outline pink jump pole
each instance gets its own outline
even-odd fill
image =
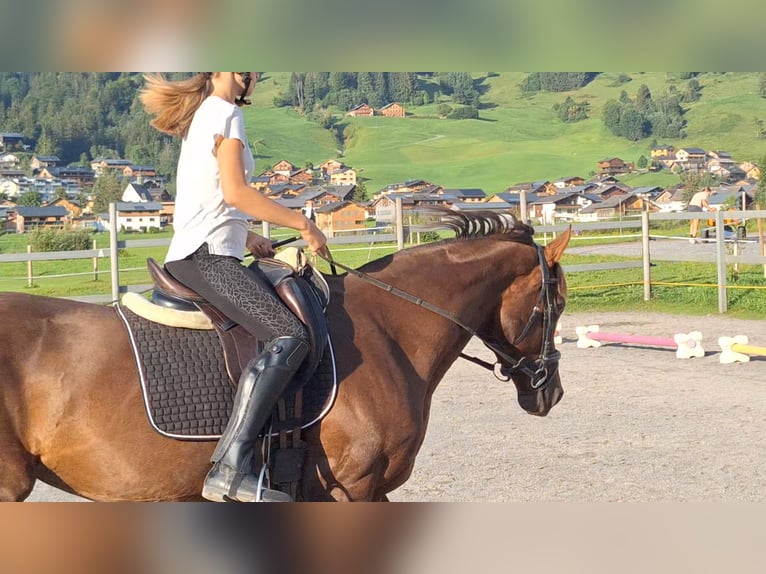
[[[700,332],[696,331],[685,334],[677,334],[670,338],[622,333],[600,332],[598,324],[575,328],[578,336],[577,348],[599,347],[604,342],[608,342],[674,349],[678,358],[704,357],[704,350],[701,344],[702,337]]]

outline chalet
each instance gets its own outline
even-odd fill
[[[356,117],[374,117],[374,109],[369,105],[365,103],[361,103],[347,112],[347,116]]]
[[[367,217],[367,212],[364,207],[351,202],[344,201],[331,204],[320,207],[314,210],[317,226],[329,237],[333,237],[337,232],[353,230],[362,230],[366,228],[365,221]]]
[[[66,180],[72,181],[81,186],[92,186],[95,180],[96,174],[91,168],[75,166],[70,167],[45,167],[41,169],[38,175],[42,178],[48,178]]]
[[[597,163],[598,174],[615,174],[630,173],[635,170],[635,165],[632,163],[627,163],[619,158],[607,158]]]
[[[141,183],[147,178],[153,178],[158,176],[157,171],[153,166],[143,165],[128,165],[123,168],[122,171],[123,176],[127,178],[135,178]]]
[[[706,153],[708,158],[713,159],[733,161],[731,154],[728,152],[720,150],[711,150]]]
[[[307,186],[300,184],[273,184],[275,185],[270,185],[264,188],[264,193],[269,197],[273,199],[285,198],[294,198],[301,194],[307,187]]]
[[[78,201],[73,200],[66,198],[58,197],[42,205],[42,207],[64,207],[67,211],[68,216],[70,220],[73,218],[79,217],[82,213],[82,209]]]
[[[122,172],[127,167],[131,166],[132,162],[126,159],[108,158],[97,158],[91,162],[91,168],[96,176],[100,176],[111,170]]]
[[[597,221],[601,219],[606,219],[624,216],[632,212],[639,213],[642,209],[643,203],[643,199],[638,197],[633,194],[627,194],[613,197],[602,202],[593,204],[580,210],[578,218],[581,221]]]
[[[329,180],[332,185],[356,185],[357,181],[357,175],[356,170],[347,167],[343,167],[336,170],[329,172]]]
[[[30,162],[30,167],[32,170],[34,172],[43,168],[52,167],[56,167],[61,163],[61,159],[56,156],[34,155]]]
[[[21,133],[4,132],[0,132],[0,150],[11,150],[9,149],[19,148],[23,146],[24,137]]]
[[[680,187],[664,189],[663,191],[654,198],[653,202],[657,207],[661,213],[672,213],[684,211],[686,207],[686,203],[683,198],[684,194],[684,189]]]
[[[575,213],[579,212],[581,207],[581,198],[578,194],[564,193],[554,195],[539,195],[530,201],[528,198],[527,205],[529,211],[528,215],[529,219],[536,218],[545,223],[553,223],[555,218],[571,219]]]
[[[403,209],[413,210],[414,205],[414,201],[410,193],[390,193],[373,200],[370,207],[370,211],[374,213],[374,217],[377,223],[393,223],[396,218],[396,198],[401,199]]]
[[[337,160],[331,159],[319,164],[318,168],[322,174],[322,178],[328,178],[330,173],[337,171],[346,167],[343,163]]]
[[[716,211],[720,210],[737,209],[751,209],[754,199],[747,192],[747,188],[740,186],[724,186],[724,187],[713,188],[713,192],[708,199],[711,209]]]
[[[18,155],[10,152],[4,152],[0,154],[0,168],[13,168],[20,163],[20,159]]]
[[[481,188],[445,188],[442,193],[442,195],[452,195],[458,202],[473,203],[485,202],[486,198],[486,193]]]
[[[443,189],[441,186],[435,185],[425,180],[408,180],[402,183],[390,184],[375,194],[374,198],[391,193],[405,193],[422,192],[428,190],[429,193],[438,193]]]
[[[698,167],[703,166],[706,160],[707,152],[700,148],[688,147],[690,148],[680,148],[675,155],[675,159],[679,162]]]
[[[392,102],[384,106],[379,110],[380,114],[386,117],[405,117],[406,113],[404,107],[400,103],[396,102]]]
[[[314,181],[314,177],[312,171],[308,169],[301,169],[293,171],[289,175],[289,182],[292,184],[296,184],[311,185]]]
[[[723,160],[709,160],[707,167],[711,174],[715,175],[720,181],[736,181],[746,178],[746,174],[737,164],[732,161],[728,162],[723,162]]]
[[[267,188],[269,183],[269,176],[258,175],[260,176],[255,176],[250,178],[250,183],[249,181],[250,186],[257,190],[262,190]]]
[[[299,168],[289,161],[282,159],[271,168],[271,172],[275,174],[280,174],[288,177]]]
[[[584,178],[577,176],[571,177],[561,178],[554,181],[553,185],[560,189],[573,187],[580,186],[585,183]]]
[[[671,158],[675,158],[675,147],[671,145],[658,145],[650,148],[650,160],[662,160]]]
[[[518,203],[515,207],[509,203],[502,200],[497,200],[493,202],[482,202],[478,203],[474,202],[456,202],[452,204],[451,208],[456,211],[488,211],[500,213],[518,213]]]
[[[13,211],[8,211],[8,222],[12,223],[17,233],[24,233],[32,229],[40,227],[63,227],[67,220],[68,216],[67,209],[61,206],[43,207],[37,207],[17,206]]]
[[[117,220],[117,226],[119,230],[123,228],[127,231],[146,231],[149,229],[161,229],[160,215],[163,205],[157,202],[142,202],[138,203],[130,202],[116,202]]]
[[[544,194],[556,194],[559,192],[559,188],[548,180],[542,180],[544,181],[529,182],[525,182],[512,185],[505,190],[506,192],[515,193],[519,193],[522,191],[526,191],[527,193]]]
[[[759,167],[755,164],[751,162],[744,162],[738,166],[746,173],[746,178],[758,180],[761,176],[761,171]]]

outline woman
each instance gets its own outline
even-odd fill
[[[178,164],[173,236],[165,263],[166,270],[178,280],[193,289],[258,338],[269,342],[262,353],[247,365],[241,376],[230,421],[211,459],[213,465],[205,479],[202,496],[213,501],[231,500],[245,502],[283,499],[282,493],[258,488],[258,477],[264,460],[255,447],[257,437],[269,418],[275,404],[309,351],[307,332],[304,326],[279,299],[265,280],[242,264],[246,248],[256,256],[271,256],[274,250],[268,240],[248,230],[247,217],[298,230],[312,253],[323,252],[327,240],[313,222],[300,213],[292,211],[267,198],[247,184],[255,166],[247,140],[241,106],[246,105],[255,83],[251,72],[202,72],[187,80],[170,82],[157,75],[147,75],[141,98],[147,110],[155,116],[151,124],[160,131],[183,138]]]
[[[709,198],[712,192],[711,188],[705,186],[705,188],[693,194],[687,207],[687,212],[697,212],[708,211],[710,207]],[[691,219],[689,234],[691,243],[697,243],[697,237],[700,221],[699,219]]]

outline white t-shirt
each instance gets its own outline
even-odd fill
[[[204,243],[208,243],[210,253],[243,258],[247,235],[247,215],[224,202],[217,159],[214,153],[216,135],[239,140],[243,143],[242,155],[246,182],[253,172],[255,163],[246,138],[243,115],[239,107],[216,96],[210,96],[203,102],[195,113],[186,137],[182,142],[177,174],[177,186],[173,227],[174,233],[166,258],[166,262],[180,260],[194,252]]]

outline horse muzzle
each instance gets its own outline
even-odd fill
[[[519,405],[528,413],[537,416],[546,416],[552,408],[560,401],[564,394],[558,373],[558,371],[552,375],[550,380],[540,388],[535,390],[526,390],[517,392]]]

